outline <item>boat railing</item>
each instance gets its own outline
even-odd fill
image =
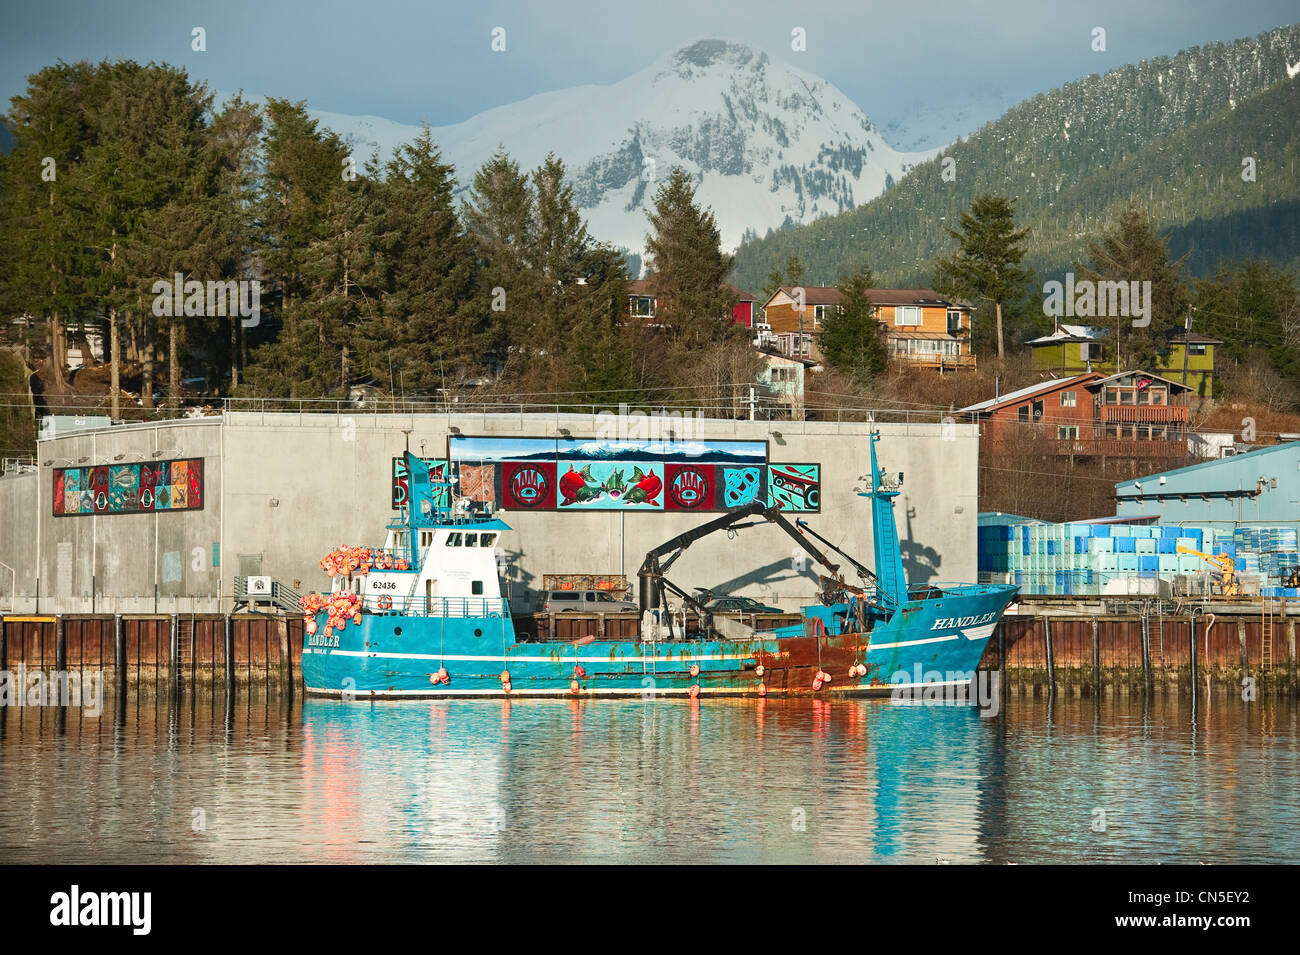
[[[508,599],[501,597],[447,597],[414,595],[406,597],[395,596],[385,599],[384,595],[366,595],[364,606],[367,611],[381,614],[388,613],[422,617],[510,617]]]

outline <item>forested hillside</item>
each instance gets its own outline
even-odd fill
[[[1086,240],[1134,198],[1168,236],[1173,256],[1184,256],[1190,274],[1210,274],[1221,260],[1262,257],[1289,268],[1300,264],[1300,227],[1296,215],[1300,194],[1300,78],[1288,78],[1287,65],[1300,61],[1300,27],[1292,25],[1250,39],[1207,45],[1080,80],[1028,100],[915,170],[879,198],[857,209],[745,244],[738,252],[732,278],[738,285],[760,287],[771,268],[797,254],[806,268],[806,282],[829,283],[866,260],[885,284],[906,287],[930,283],[934,258],[952,249],[948,230],[977,194],[992,192],[1015,198],[1019,221],[1031,228],[1027,266],[1037,273],[1065,271],[1084,255]]]

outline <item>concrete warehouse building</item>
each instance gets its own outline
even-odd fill
[[[756,494],[796,512],[817,531],[866,562],[872,557],[869,507],[853,491],[870,472],[867,423],[764,422],[603,414],[378,414],[346,410],[336,413],[230,411],[218,416],[87,429],[38,441],[36,466],[0,479],[0,606],[15,612],[217,612],[231,609],[237,576],[268,575],[299,593],[329,587],[317,561],[339,544],[379,545],[404,493],[403,447],[456,475],[475,508],[498,511],[512,529],[498,542],[498,559],[516,612],[534,610],[545,574],[626,574],[631,584],[646,551]],[[977,428],[974,424],[879,423],[881,469],[906,475],[896,509],[906,569],[913,582],[976,579]],[[792,609],[815,599],[819,571],[779,528],[765,524],[697,541],[674,566],[669,577],[684,588],[709,587]]]
[[[1159,524],[1183,524],[1214,527],[1230,531],[1239,525],[1300,527],[1300,442],[1285,443],[1116,484],[1117,516],[1125,518],[1154,517]]]

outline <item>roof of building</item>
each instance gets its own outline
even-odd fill
[[[1014,514],[1007,512],[995,511],[997,512],[979,512],[977,516],[977,525],[981,527],[988,526],[997,526],[1023,524],[1044,524],[1048,523],[1042,520]]]
[[[1258,458],[1281,451],[1295,451],[1300,448],[1300,442],[1291,441],[1221,458],[1217,458],[1189,466],[1152,474],[1139,478],[1116,482],[1115,486],[1118,493],[1121,488],[1128,488],[1137,483],[1151,481],[1159,478],[1192,473],[1218,467],[1234,467],[1244,460]]]
[[[989,411],[1007,404],[1013,404],[1040,392],[1052,391],[1070,384],[1081,384],[1101,377],[1098,373],[1087,373],[1087,374],[1043,381],[994,398],[958,409],[958,413]]]
[[[1175,329],[1168,334],[1167,339],[1172,343],[1178,343],[1187,342],[1193,344],[1222,344],[1222,341],[1211,337],[1192,332],[1185,332],[1179,329]]]
[[[1027,341],[1030,346],[1041,345],[1058,344],[1069,342],[1085,342],[1097,340],[1103,338],[1107,332],[1103,329],[1080,325],[1058,324],[1051,334]]]
[[[1135,369],[1108,375],[1089,385],[1089,387],[1100,386],[1115,379],[1136,375],[1140,375],[1186,391],[1192,390],[1190,386],[1172,380],[1140,369]]]
[[[760,297],[737,286],[726,284],[725,287],[731,291],[737,298],[738,302],[753,302],[757,303],[763,301]]]
[[[889,327],[885,332],[886,338],[895,339],[961,341],[957,337],[943,332],[909,331],[900,331]]]
[[[807,359],[788,355],[770,348],[761,348],[756,350],[767,361],[787,362],[793,364],[799,364],[811,369],[820,367],[820,362],[811,359]]]
[[[970,305],[961,300],[945,296],[932,289],[886,289],[872,288],[866,290],[866,295],[872,304],[885,306],[904,305],[926,305],[934,307],[952,307],[970,309]],[[837,305],[843,300],[843,295],[839,288],[834,286],[804,286],[804,300],[807,305]],[[768,304],[780,293],[792,298],[794,287],[782,286],[768,300]]]

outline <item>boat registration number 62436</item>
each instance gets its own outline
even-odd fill
[[[395,590],[397,586],[395,581],[374,581],[372,587],[376,590]]]

